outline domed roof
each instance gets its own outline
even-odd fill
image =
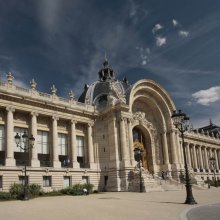
[[[115,79],[115,73],[113,69],[109,67],[108,61],[106,59],[103,63],[103,68],[98,72],[99,78],[99,80],[93,83],[89,86],[85,84],[84,91],[79,98],[78,101],[84,103],[95,105],[102,108],[106,106],[107,104],[108,99],[108,95],[112,93],[112,89],[113,91],[114,89],[117,94],[118,92],[118,96],[126,96],[126,92],[130,86],[126,78],[122,79],[124,80],[122,81]]]

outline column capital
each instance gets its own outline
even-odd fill
[[[52,118],[54,120],[59,120],[59,117],[57,115],[53,115]]]
[[[123,116],[122,116],[118,119],[121,121],[125,121],[127,118]]]
[[[72,124],[77,124],[77,120],[73,119],[71,119],[70,122]]]
[[[15,112],[15,108],[12,106],[7,106],[6,109],[8,112],[13,112],[11,113]]]
[[[92,122],[88,122],[88,127],[93,127],[94,125],[94,121],[90,121]]]
[[[33,111],[29,114],[31,114],[31,116],[35,116],[38,117],[39,115],[39,113],[35,111]]]
[[[191,144],[188,142],[184,141],[184,143],[187,147],[188,146]]]
[[[134,120],[133,118],[128,118],[128,122],[131,124],[133,124]]]

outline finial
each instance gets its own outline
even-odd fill
[[[123,79],[123,82],[127,84],[128,84],[128,81],[126,75]]]
[[[213,125],[211,117],[209,120],[211,127]]]
[[[55,86],[56,85],[52,85],[51,89],[51,93],[52,95],[56,95],[57,90]]]
[[[31,88],[33,90],[35,90],[37,85],[37,84],[33,78],[30,82]]]
[[[75,95],[74,94],[72,90],[70,90],[69,94],[70,100],[74,100]]]
[[[7,75],[7,80],[8,84],[13,84],[13,81],[14,77],[10,71]]]
[[[105,53],[105,59],[103,63],[103,67],[106,68],[108,66],[108,62],[106,52]]]

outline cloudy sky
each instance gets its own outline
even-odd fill
[[[142,78],[154,80],[162,85],[172,97],[177,107],[188,113],[195,127],[208,125],[210,117],[215,124],[220,125],[220,9],[220,0],[171,0],[167,1],[161,0],[23,0],[0,0],[0,80],[5,81],[6,72],[11,71],[14,75],[17,83],[25,87],[30,87],[29,82],[33,77],[38,84],[37,89],[50,94],[51,85],[55,84],[59,96],[67,97],[71,88],[78,97],[83,88],[85,83],[89,84],[98,79],[97,73],[101,67],[106,53],[108,60],[120,80],[126,75],[131,84]]]

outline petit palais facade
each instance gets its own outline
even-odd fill
[[[86,85],[78,101],[74,99],[74,95],[71,90],[68,100],[57,96],[55,85],[51,89],[51,95],[38,91],[36,82],[32,79],[29,90],[15,85],[12,73],[7,73],[7,82],[0,82],[0,190],[8,191],[12,183],[24,182],[24,163],[27,162],[27,171],[28,183],[35,183],[41,185],[45,191],[61,189],[77,183],[92,183],[95,189],[101,191],[133,191],[134,187],[135,170],[137,166],[134,156],[134,147],[141,147],[143,151],[142,163],[143,167],[143,175],[148,176],[147,181],[154,186],[163,176],[175,182],[180,181],[180,175],[184,170],[184,160],[180,134],[173,124],[171,116],[176,107],[168,93],[157,83],[151,80],[142,79],[131,86],[125,77],[122,81],[116,79],[114,70],[110,67],[106,59],[101,69],[98,73],[98,80],[90,85]],[[187,163],[195,184],[199,184],[208,179],[213,179],[213,170],[219,179],[220,151],[219,127],[210,122],[207,127],[196,129],[191,129],[185,132],[185,146]],[[24,132],[35,137],[34,147],[25,154],[21,148],[17,147],[14,138],[16,134],[22,135]],[[211,167],[209,159],[215,157],[215,168]]]

